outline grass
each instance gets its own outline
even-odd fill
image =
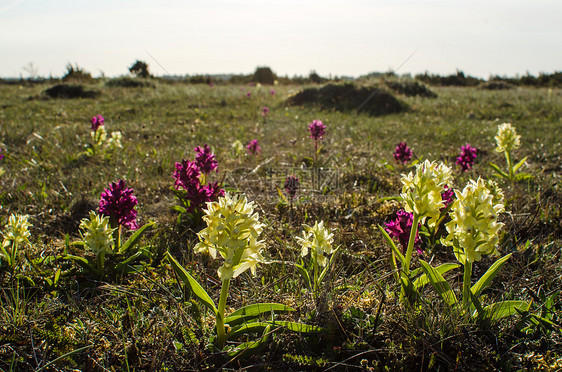
[[[493,139],[499,123],[511,122],[522,136],[522,147],[514,153],[516,160],[528,156],[526,172],[535,175],[531,181],[516,183],[499,180],[506,195],[506,213],[500,217],[505,224],[500,254],[514,254],[485,293],[489,302],[510,299],[534,300],[532,311],[545,309],[545,296],[553,296],[552,313],[560,314],[561,240],[562,89],[524,88],[496,91],[473,88],[432,87],[438,98],[396,96],[410,108],[405,113],[374,117],[365,114],[287,105],[287,99],[302,90],[301,86],[276,86],[272,96],[269,87],[188,85],[157,82],[150,86],[130,88],[110,86],[95,80],[85,88],[101,92],[96,99],[44,99],[41,93],[50,85],[0,85],[0,133],[4,173],[0,178],[0,221],[3,226],[11,213],[30,214],[32,245],[23,251],[31,258],[45,257],[40,275],[21,257],[20,278],[0,271],[0,369],[7,370],[197,370],[205,369],[340,370],[557,369],[562,362],[560,323],[555,314],[551,329],[536,326],[525,329],[520,315],[484,325],[449,311],[429,286],[423,291],[424,301],[414,308],[401,304],[389,264],[390,251],[375,227],[391,219],[399,206],[392,198],[400,192],[399,173],[384,168],[398,142],[406,140],[417,159],[441,160],[453,165],[461,145],[470,143],[480,151],[473,172],[455,175],[458,188],[470,178],[492,177],[487,163],[504,164],[503,155],[495,152]],[[176,223],[172,175],[175,162],[194,157],[193,147],[208,143],[217,155],[220,173],[211,177],[245,193],[254,201],[266,227],[267,257],[275,263],[259,266],[257,278],[246,273],[232,281],[226,312],[256,302],[280,302],[298,309],[286,319],[322,326],[327,332],[313,335],[275,334],[258,355],[234,359],[211,347],[214,319],[179,283],[163,254],[167,249],[202,283],[213,299],[218,300],[220,285],[216,273],[219,263],[192,251],[196,238],[193,227]],[[143,241],[156,253],[137,273],[99,281],[61,258],[67,233],[71,242],[77,240],[79,220],[96,207],[104,187],[122,177],[136,192],[140,222],[158,222]],[[341,246],[341,254],[326,281],[322,305],[314,302],[292,264],[301,256],[294,237],[300,234],[301,224],[323,219],[335,232],[335,244]],[[124,148],[110,158],[81,156],[90,138],[89,117],[102,113],[109,131],[122,131]],[[313,119],[321,119],[328,127],[319,157],[323,170],[315,176],[331,177],[330,189],[314,190],[309,166],[314,146],[305,129]],[[287,174],[298,173],[303,185],[292,208],[277,194]],[[263,151],[259,156],[233,156],[231,145],[236,139],[244,143],[257,138]],[[455,262],[453,254],[438,245],[425,257],[436,262]],[[473,278],[478,278],[495,259],[486,258],[475,264]],[[61,278],[57,286],[47,286],[43,278],[61,267]],[[462,269],[447,275],[457,291],[462,285]],[[271,110],[265,119],[260,113],[265,105]]]

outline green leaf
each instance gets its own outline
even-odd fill
[[[413,284],[415,289],[418,291],[430,282],[427,274],[424,273],[424,274],[416,279]],[[434,269],[438,272],[438,273],[442,275],[450,270],[458,268],[461,264],[451,263],[446,263],[441,265]],[[412,274],[414,274],[413,271]]]
[[[304,324],[296,322],[286,321],[273,321],[269,323],[275,326],[281,326],[288,330],[293,332],[304,333],[314,333],[323,332],[324,330],[323,328],[316,326]]]
[[[323,270],[318,278],[318,284],[322,283],[322,282],[327,274],[328,270],[332,267],[332,265],[335,260],[337,255],[338,255],[339,247],[335,250],[334,250],[332,254],[328,264]]]
[[[398,258],[402,266],[404,265],[404,261],[405,259],[403,255],[392,240],[388,234],[381,225],[378,225],[377,227],[387,242],[390,246],[392,250]]]
[[[493,279],[499,272],[500,269],[511,256],[511,254],[509,254],[497,260],[477,282],[471,287],[471,291],[475,297],[478,297],[482,291],[484,289],[488,286]]]
[[[135,232],[119,249],[119,253],[125,252],[130,249],[134,247],[141,237],[146,230],[151,227],[155,224],[154,222],[150,222],[146,224],[145,224],[141,227],[135,231]]]
[[[254,304],[243,307],[235,311],[231,314],[225,318],[224,323],[232,326],[237,324],[242,321],[257,317],[263,314],[268,313],[281,313],[295,311],[294,309],[288,306],[282,304],[276,303],[257,303],[259,304]]]
[[[458,302],[457,298],[447,282],[445,280],[442,275],[438,272],[426,262],[420,259],[420,263],[424,271],[428,277],[431,283],[435,289],[449,306],[455,306]]]
[[[513,167],[513,171],[514,173],[517,172],[518,169],[526,162],[527,158],[528,157],[525,157],[520,161]]]
[[[525,301],[515,300],[508,301],[497,302],[484,308],[485,313],[485,317],[493,321],[495,321],[518,313],[518,310],[524,311],[528,311],[530,307],[530,303]]]
[[[519,181],[533,178],[534,177],[530,174],[526,173],[520,173],[516,175],[515,176],[515,180]]]
[[[279,187],[276,187],[277,191],[279,195],[286,204],[289,204],[289,202],[284,194]]]
[[[187,213],[187,209],[184,207],[178,205],[174,205],[170,207],[170,209],[179,212],[181,214],[185,214]]]
[[[263,332],[264,329],[271,326],[271,323],[267,322],[253,322],[249,323],[244,323],[238,326],[231,329],[227,336],[228,340],[235,340],[239,335],[245,334]]]
[[[122,272],[128,265],[132,263],[136,260],[143,255],[143,252],[139,250],[133,255],[115,265],[115,271],[118,272]]]
[[[198,282],[177,262],[171,254],[167,250],[166,254],[175,272],[182,280],[187,287],[191,290],[194,295],[202,301],[204,305],[212,311],[216,316],[218,311],[212,299]]]
[[[497,172],[499,176],[506,178],[509,178],[509,175],[503,171],[496,165],[492,163],[489,163],[490,166]]]
[[[69,259],[73,261],[78,265],[83,268],[94,274],[99,275],[101,274],[98,269],[89,262],[86,258],[73,255],[67,255],[62,258],[67,259]]]
[[[249,356],[258,352],[261,351],[269,339],[271,325],[268,325],[263,331],[262,335],[259,339],[255,341],[251,341],[243,343],[228,353],[230,357],[236,358],[237,357],[244,357]]]
[[[303,278],[304,278],[309,290],[312,291],[312,285],[310,276],[308,272],[304,266],[299,264],[295,264],[295,266]]]

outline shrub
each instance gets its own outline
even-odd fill
[[[257,67],[253,77],[255,82],[256,81],[262,84],[269,84],[269,85],[273,84],[276,79],[276,77],[272,70],[268,67]]]

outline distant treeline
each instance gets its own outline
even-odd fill
[[[34,77],[26,79],[22,77],[18,78],[0,79],[0,84],[10,84],[56,82],[60,81],[67,82],[82,82],[101,79],[107,81],[109,86],[123,86],[127,87],[140,86],[151,86],[152,82],[159,81],[169,83],[207,84],[212,85],[235,84],[239,85],[257,83],[265,85],[282,84],[295,84],[299,85],[312,84],[321,84],[329,82],[347,82],[358,80],[382,78],[386,81],[403,78],[412,79],[410,75],[401,76],[391,72],[373,72],[356,78],[345,76],[333,76],[323,77],[314,71],[310,72],[308,76],[278,76],[267,66],[258,66],[253,74],[213,74],[179,75],[155,77],[148,72],[148,65],[141,61],[136,61],[129,69],[131,75],[111,79],[106,77],[94,78],[76,64],[68,64],[66,74],[61,79],[52,77],[48,78]],[[456,74],[445,76],[427,73],[415,75],[414,79],[431,86],[443,86],[480,87],[490,89],[504,89],[519,86],[544,87],[562,87],[562,72],[544,73],[534,76],[528,73],[523,76],[509,77],[503,76],[492,76],[487,80],[467,75],[462,71],[458,70]]]

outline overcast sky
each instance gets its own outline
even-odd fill
[[[305,75],[314,70],[323,76],[336,75],[357,76],[375,71],[383,72],[391,70],[400,73],[429,73],[450,74],[459,69],[468,74],[485,78],[490,76],[562,71],[562,0],[486,0],[444,0],[440,1],[410,0],[183,0],[0,0],[0,77],[29,76],[24,67],[33,62],[40,76],[63,76],[69,62],[77,64],[94,75],[118,76],[128,73],[127,69],[137,59],[147,62],[152,74],[252,73],[257,66],[268,66],[279,75]]]

